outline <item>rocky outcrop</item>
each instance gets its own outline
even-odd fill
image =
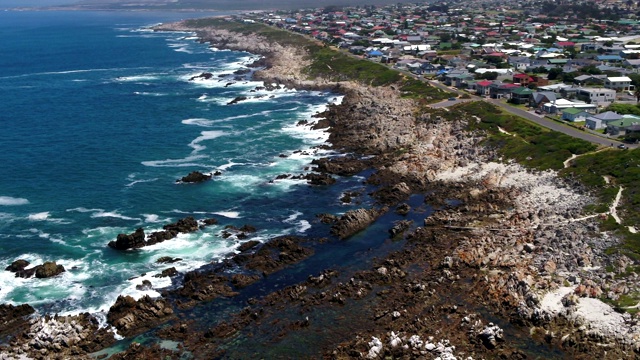
[[[137,301],[131,297],[121,295],[111,307],[107,315],[107,321],[115,327],[120,335],[129,336],[140,333],[152,327],[169,319],[173,314],[173,310],[165,299],[153,299],[148,296],[144,296]]]
[[[189,183],[198,183],[206,181],[211,179],[213,175],[209,174],[204,174],[198,171],[194,171],[178,180],[176,180],[176,182]]]
[[[108,246],[117,250],[124,250],[140,248],[146,246],[145,234],[143,228],[138,228],[134,233],[128,234],[118,234],[116,241],[109,242]]]
[[[192,217],[187,217],[177,221],[176,223],[168,224],[163,226],[163,229],[169,231],[175,231],[179,233],[189,233],[197,231],[199,228],[197,221]]]
[[[325,186],[334,184],[336,181],[336,179],[327,174],[326,174],[309,173],[305,175],[305,178],[309,184],[314,185],[323,185]]]
[[[19,336],[12,338],[7,347],[0,347],[2,354],[8,358],[60,359],[71,358],[86,358],[88,354],[97,351],[114,343],[115,339],[112,333],[105,328],[100,328],[97,320],[87,312],[76,316],[35,317],[31,319]]]
[[[189,81],[200,80],[208,80],[212,78],[213,76],[213,74],[208,72],[204,72],[200,74],[193,76],[190,79],[189,77]]]
[[[232,258],[234,262],[248,269],[258,271],[265,275],[268,275],[280,270],[287,266],[299,262],[314,253],[312,249],[301,246],[305,239],[293,236],[284,236],[272,239],[268,242],[260,247],[256,252],[251,254],[245,253],[238,254]]]
[[[331,228],[331,233],[341,239],[345,239],[368,227],[372,223],[381,215],[387,211],[386,207],[381,209],[361,209],[351,210],[344,214],[340,218]]]
[[[233,105],[238,103],[242,101],[244,101],[248,99],[246,96],[239,96],[235,98],[227,103],[227,105]]]
[[[61,265],[56,264],[56,262],[46,262],[43,264],[30,268],[26,268],[30,263],[25,260],[20,259],[15,261],[4,270],[14,272],[16,277],[29,278],[35,275],[36,278],[47,278],[59,275],[63,272],[65,272],[65,268]]]
[[[55,276],[60,274],[65,271],[64,267],[55,263],[57,262],[45,262],[43,265],[36,267],[35,276],[38,278],[47,278]]]
[[[326,158],[314,159],[311,163],[317,166],[315,170],[320,172],[344,176],[353,176],[370,167],[370,162],[366,159],[362,159],[351,157],[337,157],[333,158]]]
[[[5,268],[6,271],[14,272],[15,273],[21,271],[23,271],[30,263],[29,261],[21,259],[18,259]]]
[[[128,234],[118,234],[116,241],[109,242],[108,246],[117,250],[125,250],[141,248],[175,238],[180,233],[191,233],[199,230],[198,222],[192,217],[188,217],[179,220],[175,223],[168,224],[163,226],[164,231],[153,232],[149,236],[145,238],[145,234],[142,228],[137,229],[134,233]],[[208,223],[215,223],[217,222],[209,220]]]

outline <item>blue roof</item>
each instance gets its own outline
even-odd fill
[[[597,55],[597,60],[602,61],[606,61],[617,60],[621,61],[622,59],[623,58],[618,55],[599,55],[598,57]]]
[[[381,51],[377,50],[373,50],[368,53],[369,56],[381,56],[384,54]]]

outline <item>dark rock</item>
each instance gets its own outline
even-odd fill
[[[178,272],[175,267],[171,267],[162,271],[161,274],[154,275],[154,277],[160,278],[165,277],[170,277],[178,275]]]
[[[235,71],[234,70],[233,74],[238,75],[243,75],[251,72],[251,70],[249,69],[239,69]]]
[[[136,289],[139,290],[144,291],[152,289],[152,283],[148,280],[143,280],[141,284],[136,285]]]
[[[146,241],[146,242],[145,246],[150,245],[151,245],[175,238],[179,232],[175,231],[157,231],[159,232],[154,232],[150,234]]]
[[[148,296],[145,296],[137,301],[130,296],[120,296],[117,299],[115,303],[109,310],[107,317],[107,321],[115,327],[122,336],[131,336],[142,332],[168,319],[173,314],[173,310],[164,299],[153,299]]]
[[[192,81],[200,79],[207,80],[212,78],[213,76],[213,74],[208,72],[204,72],[200,74],[192,77],[188,80],[191,81]]]
[[[411,208],[408,204],[404,203],[402,204],[401,204],[397,207],[395,212],[400,215],[407,215],[411,209]]]
[[[194,171],[185,176],[175,182],[192,183],[197,183],[206,181],[211,179],[213,175],[206,175],[202,173],[197,171]]]
[[[221,297],[229,297],[237,295],[229,285],[229,280],[227,277],[211,272],[206,272],[192,271],[185,274],[182,287],[177,292],[180,296],[188,297],[197,301],[206,301]]]
[[[254,248],[258,245],[260,244],[260,242],[256,240],[253,240],[242,243],[238,248],[238,250],[241,252],[245,252]]]
[[[403,233],[411,227],[412,221],[406,220],[403,220],[396,222],[393,227],[389,230],[391,237],[395,237]]]
[[[290,176],[291,178],[291,174],[281,174],[276,177],[276,180],[280,180],[289,178]]]
[[[203,222],[205,226],[209,226],[218,224],[218,220],[215,218],[208,218],[210,219],[205,219]]]
[[[376,220],[382,214],[388,210],[384,208],[382,209],[361,209],[351,210],[346,213],[332,226],[331,231],[332,234],[337,236],[341,239],[347,238],[364,229]]]
[[[309,184],[316,185],[331,185],[335,183],[336,181],[334,178],[327,174],[323,174],[309,173],[310,174],[306,174],[305,178],[308,182]]]
[[[170,231],[176,231],[180,233],[188,233],[197,231],[199,228],[196,220],[192,217],[188,217],[178,220],[178,222],[170,224],[163,226],[163,229]]]
[[[213,176],[218,176],[222,175],[222,172],[220,171],[215,171],[213,174]]]
[[[323,214],[317,214],[316,217],[319,218],[322,223],[327,224],[331,224],[337,222],[339,219],[339,217],[335,216],[336,215],[325,213],[321,213]]]
[[[259,280],[261,277],[257,275],[235,274],[231,276],[231,281],[234,287],[239,288],[237,289],[243,288],[252,284]]]
[[[172,263],[177,262],[183,260],[180,258],[173,258],[168,256],[164,256],[159,258],[156,260],[156,263]]]
[[[47,278],[55,276],[66,271],[62,265],[57,265],[56,262],[45,262],[44,264],[36,267],[35,274],[36,278]]]
[[[366,169],[370,166],[369,161],[358,159],[351,157],[338,157],[334,158],[326,158],[314,159],[311,163],[317,166],[316,171],[344,176],[352,176],[357,174]]]
[[[128,234],[118,234],[116,241],[109,242],[108,246],[115,249],[119,250],[123,250],[139,248],[146,246],[145,238],[145,234],[142,228],[138,228],[134,233]]]
[[[5,268],[6,271],[15,272],[21,271],[23,270],[31,263],[27,261],[22,259],[18,259]]]
[[[234,99],[227,103],[227,105],[232,105],[237,103],[241,101],[247,100],[247,97],[243,96],[239,96],[235,98]]]

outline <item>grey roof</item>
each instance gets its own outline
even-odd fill
[[[613,121],[618,120],[623,118],[623,116],[612,111],[609,111],[595,115],[591,117],[593,117],[606,122],[607,121]]]
[[[539,103],[541,101],[546,97],[549,101],[555,101],[556,99],[556,94],[553,92],[547,91],[543,91],[545,92],[536,92],[531,95],[533,95],[533,99],[535,103]]]

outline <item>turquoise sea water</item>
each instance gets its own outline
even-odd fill
[[[0,268],[18,259],[26,259],[35,265],[54,260],[68,270],[52,279],[22,279],[0,269],[0,303],[31,303],[41,312],[73,313],[82,311],[105,312],[119,294],[157,295],[157,289],[170,285],[170,279],[152,277],[168,266],[154,263],[161,256],[181,257],[183,261],[173,264],[180,271],[190,270],[228,255],[240,242],[233,237],[224,240],[219,233],[225,225],[251,224],[259,230],[254,236],[261,241],[280,234],[313,235],[315,214],[322,212],[340,213],[350,209],[338,201],[343,191],[361,187],[361,177],[345,180],[329,188],[308,186],[304,181],[286,180],[271,182],[278,174],[303,172],[314,156],[314,147],[326,141],[327,133],[296,125],[341,98],[336,94],[293,90],[251,91],[263,83],[217,76],[234,72],[257,58],[252,54],[211,49],[186,33],[154,33],[144,28],[149,25],[203,14],[48,12],[0,12],[0,129]],[[106,247],[120,233],[130,233],[140,226],[148,233],[186,216],[219,218],[219,225],[136,251],[119,252]],[[175,180],[195,170],[206,172],[222,171],[222,175],[202,184],[176,184]],[[156,289],[142,292],[134,287],[149,278]],[[209,71],[215,75],[211,80],[189,81],[192,76]],[[226,104],[239,95],[250,99],[231,106]],[[309,155],[293,152],[308,149]]]

